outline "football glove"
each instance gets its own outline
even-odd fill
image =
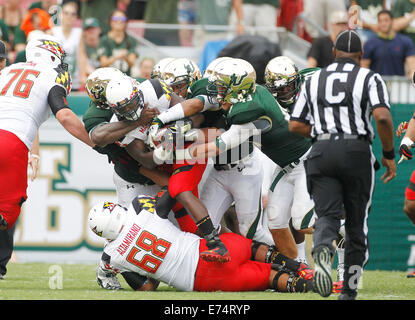
[[[157,118],[154,118],[152,123],[150,127],[149,127],[147,139],[146,143],[151,147],[149,148],[155,149],[156,147],[154,140],[160,128],[164,125],[163,122],[156,117]]]
[[[399,153],[401,157],[398,163],[399,163],[403,160],[411,160],[413,157],[412,151],[409,149],[412,148],[414,144],[412,140],[410,138],[406,137],[404,137],[401,142],[399,150]]]
[[[408,127],[408,122],[406,121],[402,122],[398,125],[398,127],[396,131],[396,136],[399,138],[405,133]]]

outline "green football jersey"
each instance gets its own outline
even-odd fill
[[[264,87],[260,85],[256,85],[256,90],[248,101],[234,104],[227,115],[228,124],[242,124],[251,122],[261,118],[265,118],[271,122],[271,129],[261,135],[261,150],[272,160],[281,167],[284,167],[300,158],[311,146],[310,140],[306,138],[290,132],[288,126],[289,115],[280,107],[275,99],[269,91]]]
[[[123,179],[132,183],[138,183],[142,184],[153,185],[153,181],[139,173],[140,164],[136,160],[131,157],[125,149],[115,142],[116,143],[109,144],[102,148],[105,153],[114,164],[114,170]],[[103,123],[109,123],[114,114],[111,110],[98,108],[95,103],[91,102],[89,107],[86,111],[82,118],[86,130],[89,134],[94,128]]]
[[[241,159],[249,155],[253,151],[252,139],[244,142],[240,145],[227,151],[226,153],[221,154],[214,159],[215,164],[228,164],[236,162]],[[211,104],[207,110],[203,112],[205,119],[201,126],[202,127],[214,127],[220,129],[228,129],[229,127],[226,118],[226,112],[216,103],[216,105]],[[187,99],[194,98],[198,98],[205,103],[208,98],[207,87],[209,83],[207,78],[202,78],[193,84],[188,90]]]

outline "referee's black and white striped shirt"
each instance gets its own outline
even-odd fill
[[[368,136],[372,141],[374,137],[374,132],[371,122],[372,110],[378,107],[385,107],[390,108],[388,94],[386,86],[380,75],[366,68],[360,67],[353,59],[345,58],[338,58],[331,64],[325,68],[315,72],[303,85],[301,89],[300,95],[291,115],[291,120],[304,122],[312,126],[311,136],[315,137],[320,134],[331,133],[331,134],[342,133]]]

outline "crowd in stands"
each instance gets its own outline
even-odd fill
[[[143,33],[143,37],[158,45],[201,46],[210,41],[218,41],[232,37],[249,34],[261,35],[273,42],[278,42],[278,33],[265,29],[269,27],[283,27],[310,42],[311,47],[307,55],[307,62],[309,67],[324,67],[332,62],[331,49],[335,38],[340,31],[349,28],[357,29],[364,42],[364,58],[362,63],[382,75],[409,75],[415,71],[415,0],[105,0],[105,6],[101,0],[43,0],[39,1],[17,0],[1,0],[0,5],[0,39],[6,44],[8,51],[7,64],[25,61],[25,47],[28,40],[42,32],[52,34],[62,41],[67,54],[66,58],[72,78],[74,91],[83,90],[85,81],[89,74],[98,67],[115,66],[129,75],[148,77],[149,71],[157,61],[150,57],[140,56],[140,48],[135,35],[131,35],[127,28],[130,22],[142,22],[154,24],[166,24],[224,26],[223,30],[195,29],[164,30],[148,29]],[[252,27],[257,27],[257,33],[251,33]]]

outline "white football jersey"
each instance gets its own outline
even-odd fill
[[[162,219],[155,213],[143,209],[138,215],[132,206],[130,206],[128,219],[119,236],[105,247],[104,252],[110,256],[110,264],[112,268],[119,269],[120,272],[129,271],[135,272],[141,275],[161,281],[182,291],[193,291],[195,274],[199,259],[199,246],[201,238],[191,233],[184,232],[180,230],[167,219]]]
[[[155,80],[145,80],[137,86],[143,92],[144,100],[144,104],[148,104],[148,108],[157,108],[159,111],[161,113],[169,108],[170,104],[172,90],[162,81]],[[121,142],[122,145],[127,145],[135,139],[146,141],[147,137],[148,131],[149,126],[140,126],[135,129],[129,132]],[[111,122],[119,121],[115,115],[111,118]]]
[[[51,109],[48,103],[48,96],[50,89],[56,85],[61,85],[68,93],[70,86],[70,76],[66,71],[53,69],[50,65],[28,62],[12,64],[1,71],[0,80],[0,129],[6,130],[13,133],[31,150],[39,126],[51,116]]]

